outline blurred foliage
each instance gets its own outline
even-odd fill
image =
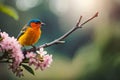
[[[17,11],[13,8],[9,6],[5,5],[1,3],[0,4],[0,12],[6,13],[5,14],[10,16],[11,17],[16,20],[20,19],[19,18]]]

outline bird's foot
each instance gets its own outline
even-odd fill
[[[27,53],[27,51],[25,47],[23,45],[23,51],[24,57]]]
[[[33,53],[34,51],[36,54],[36,50],[37,50],[35,46],[33,45],[32,44],[33,49]]]

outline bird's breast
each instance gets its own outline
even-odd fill
[[[22,35],[20,39],[22,40],[20,40],[22,45],[29,46],[35,44],[39,39],[41,35],[41,30],[39,29],[28,28],[24,34],[23,33],[23,37]]]

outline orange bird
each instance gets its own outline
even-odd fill
[[[33,19],[29,21],[28,24],[23,27],[18,36],[17,39],[22,46],[32,46],[37,42],[38,42],[39,39],[41,35],[41,26],[45,24],[43,23],[38,19]]]

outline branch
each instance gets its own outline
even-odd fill
[[[75,27],[74,27],[62,36],[57,39],[54,40],[54,41],[47,43],[44,44],[39,47],[36,48],[36,50],[39,50],[40,47],[44,47],[44,48],[57,44],[61,44],[65,43],[64,39],[70,35],[72,33],[79,28],[81,28],[87,23],[97,17],[98,17],[98,12],[96,12],[92,17],[82,23],[81,24],[82,16],[80,16],[80,17]],[[33,51],[35,51],[34,48],[30,48],[32,49],[27,50],[28,52]]]

